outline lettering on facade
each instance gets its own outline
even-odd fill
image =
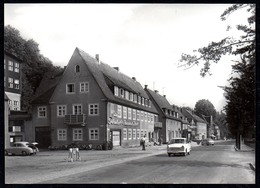
[[[112,118],[114,117],[109,117],[108,120],[108,125],[114,124],[115,125],[123,125],[138,126],[139,125],[138,122],[134,121],[130,121],[118,119]]]

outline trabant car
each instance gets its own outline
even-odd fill
[[[167,147],[167,151],[169,158],[173,153],[173,155],[176,154],[183,154],[185,157],[188,153],[189,155],[191,151],[191,145],[189,141],[185,138],[175,138],[171,139],[168,143]]]

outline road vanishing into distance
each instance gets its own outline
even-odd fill
[[[228,141],[227,142],[215,143],[215,146],[201,146],[192,148],[191,154],[186,156],[174,156],[168,157],[167,153],[160,154],[126,162],[124,163],[100,168],[63,177],[41,182],[42,183],[67,184],[255,184],[255,172],[250,169],[248,162],[248,156],[253,154],[249,152],[238,152],[234,151],[234,142]]]

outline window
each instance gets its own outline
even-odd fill
[[[14,71],[18,73],[19,73],[19,63],[15,63],[15,67]]]
[[[154,116],[155,115],[151,114],[150,118],[152,119],[150,119],[153,124],[154,120]]]
[[[99,129],[95,128],[96,129],[89,129],[89,140],[99,140]]]
[[[117,108],[118,106],[117,111],[118,118],[122,118],[122,106],[118,105]]]
[[[73,107],[73,115],[78,115],[82,114],[82,105],[80,104],[74,104]]]
[[[131,91],[129,95],[129,100],[132,101],[133,101],[133,93]]]
[[[78,73],[80,72],[80,67],[81,66],[77,65],[75,67],[75,72]]]
[[[58,105],[57,108],[57,116],[59,117],[63,117],[67,114],[66,110],[67,111],[66,105]]]
[[[138,96],[138,104],[141,104],[141,96]]]
[[[147,112],[144,112],[144,121],[147,122]]]
[[[144,116],[144,112],[142,111],[140,111],[140,121],[141,121],[145,120],[143,118]]]
[[[140,112],[141,111],[137,110],[137,114],[136,117],[137,115],[136,120],[139,121],[140,119]]]
[[[127,107],[123,107],[123,118],[126,119],[127,119]]]
[[[73,141],[82,141],[83,139],[83,130],[81,129],[73,129]]]
[[[125,91],[125,99],[128,100],[129,100],[129,92],[127,91]]]
[[[137,94],[134,94],[134,102],[137,103]]]
[[[123,128],[123,140],[127,140],[127,129],[125,128]]]
[[[147,113],[147,121],[150,122],[150,113]]]
[[[132,109],[130,108],[128,108],[128,119],[131,120],[132,118]]]
[[[75,93],[75,84],[66,84],[66,92],[67,94],[71,94]]]
[[[96,116],[94,115],[99,115],[99,104],[89,104],[89,115]]]
[[[141,129],[140,134],[141,138],[142,138],[144,134],[143,133],[143,129]]]
[[[6,67],[6,59],[4,59],[4,70]]]
[[[14,99],[14,106],[18,106],[18,101],[15,101]]]
[[[116,86],[114,86],[114,95],[117,96],[118,96],[118,87]]]
[[[89,92],[89,83],[87,82],[83,82],[85,83],[80,83],[80,93],[85,93]]]
[[[136,137],[137,135],[137,139],[140,139],[140,129],[137,129],[137,134]]]
[[[9,88],[13,88],[13,78],[8,77],[8,86]]]
[[[146,98],[144,102],[146,107],[148,106],[148,100]]]
[[[133,140],[136,140],[136,129],[133,129]]]
[[[124,89],[120,89],[120,95],[123,99],[124,97]]]
[[[13,71],[13,62],[9,60],[8,63],[8,69],[9,71]]]
[[[57,135],[58,141],[66,141],[67,139],[67,130],[65,129],[58,129],[57,131]]]
[[[19,89],[19,81],[20,80],[16,79],[14,81],[14,87],[15,89]]]
[[[136,120],[136,111],[137,110],[133,109],[133,120]]]
[[[42,107],[38,107],[38,116],[39,118],[43,118],[47,117],[47,110],[46,106],[40,106]]]
[[[144,107],[144,98],[142,96],[141,101],[141,102]]]
[[[128,140],[132,140],[132,129],[128,129]]]

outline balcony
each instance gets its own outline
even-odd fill
[[[84,114],[77,115],[69,114],[67,115],[65,115],[64,123],[70,125],[74,125],[83,124],[81,125],[85,124],[86,120],[85,122],[86,115]]]
[[[154,122],[154,128],[162,128],[162,122]]]

